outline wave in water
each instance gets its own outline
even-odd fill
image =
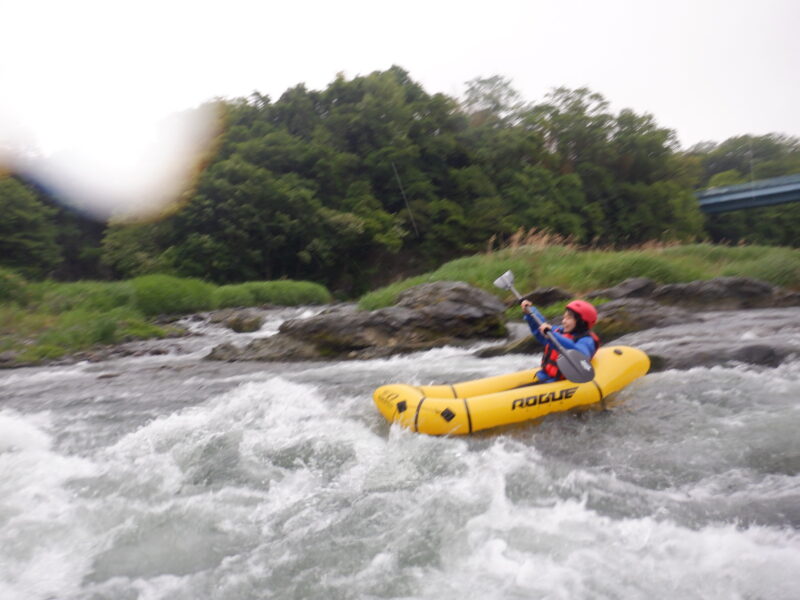
[[[770,395],[766,396],[763,371],[719,368],[652,374],[622,392],[613,411],[553,416],[543,423],[496,434],[457,439],[421,436],[385,424],[362,391],[374,380],[428,380],[438,377],[465,379],[510,363],[472,360],[449,348],[403,359],[305,367],[281,376],[259,374],[194,406],[159,415],[107,446],[86,447],[79,457],[54,440],[63,433],[53,413],[0,412],[0,519],[0,595],[4,598],[391,598],[607,598],[644,597],[792,599],[800,587],[797,456],[797,369],[769,372]]]

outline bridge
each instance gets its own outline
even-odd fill
[[[696,193],[701,211],[711,214],[750,208],[755,208],[786,203],[800,201],[800,175],[790,175],[782,177],[760,180],[744,184],[726,186],[707,189]]]

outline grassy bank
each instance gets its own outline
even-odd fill
[[[514,272],[518,288],[523,294],[538,287],[558,287],[578,295],[590,291],[615,285],[631,277],[647,277],[661,284],[686,282],[724,276],[743,276],[761,279],[788,289],[800,289],[800,250],[780,247],[746,246],[729,247],[705,244],[647,248],[627,251],[583,250],[565,245],[523,246],[454,260],[427,274],[401,281],[366,294],[358,301],[361,309],[373,309],[391,305],[402,291],[421,283],[445,280],[463,281],[506,298],[507,293],[493,287],[493,281],[509,268]]]
[[[161,315],[178,315],[236,306],[321,304],[331,302],[331,294],[321,285],[301,281],[269,281],[220,286],[194,279],[185,279],[162,275],[151,275],[120,282],[28,282],[12,272],[0,268],[0,352],[11,352],[15,358],[10,363],[33,363],[47,359],[54,359],[102,344],[112,344],[140,339],[166,337],[179,332],[174,327],[155,324],[155,318]]]
[[[26,363],[62,357],[97,345],[173,335],[177,330],[156,323],[158,315],[178,315],[236,306],[277,305],[286,306],[327,303],[332,299],[327,289],[314,283],[298,281],[251,282],[234,285],[218,286],[194,279],[184,279],[163,275],[150,275],[119,282],[28,282],[9,271],[0,269],[0,353],[12,352],[14,359],[5,364]],[[366,294],[358,303],[363,310],[391,306],[402,291],[421,283],[443,280],[464,281],[505,298],[508,294],[493,287],[493,281],[506,270],[514,271],[518,289],[524,293],[538,287],[558,287],[577,295],[616,284],[630,277],[648,277],[661,284],[685,282],[722,276],[745,276],[761,279],[788,289],[800,290],[800,249],[752,246],[734,247],[699,244],[620,251],[584,250],[561,244],[541,244],[516,247],[454,260],[429,273],[404,280]]]

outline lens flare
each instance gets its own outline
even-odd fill
[[[155,123],[118,114],[106,114],[102,120],[82,123],[77,129],[85,133],[50,154],[45,154],[36,147],[35,139],[25,130],[6,128],[0,142],[0,168],[16,173],[45,190],[59,202],[98,221],[136,221],[152,219],[170,212],[186,197],[202,167],[211,157],[220,131],[221,111],[218,104],[210,103],[198,108],[174,114]]]

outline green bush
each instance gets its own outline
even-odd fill
[[[162,328],[147,322],[141,319],[125,319],[119,325],[119,337],[121,341],[125,341],[141,339],[158,338],[164,338],[168,333]]]
[[[332,297],[329,291],[323,285],[306,281],[280,280],[278,281],[248,282],[240,285],[251,293],[256,304],[270,304],[282,306],[294,306],[308,304],[323,304],[331,302]]]
[[[220,308],[251,306],[257,304],[254,293],[243,284],[238,285],[227,285],[217,288],[213,293],[213,299],[215,307]]]
[[[215,286],[197,279],[176,278],[172,276],[156,274],[138,277],[132,280],[134,305],[139,310],[145,315],[150,316],[162,314],[185,314],[212,309],[214,305],[213,295]]]
[[[58,318],[55,325],[40,335],[37,340],[38,345],[58,347],[71,351],[91,346],[98,343],[110,344],[116,341],[117,325],[115,320],[106,314],[80,309],[62,313]]]
[[[62,313],[56,317],[54,322],[36,338],[36,345],[54,348],[60,348],[66,351],[73,352],[99,344],[112,344],[135,339],[154,337],[162,337],[166,334],[163,329],[146,322],[141,314],[129,307],[121,307],[106,312],[78,309]]]
[[[10,302],[14,302],[20,305],[24,305],[28,302],[30,295],[28,282],[21,276],[12,270],[4,268],[0,268],[0,303]]]
[[[32,285],[36,292],[40,309],[55,313],[59,313],[79,309],[88,310],[107,311],[115,308],[132,305],[134,290],[130,282],[106,282],[82,281],[67,283],[60,283],[48,281]]]
[[[24,363],[31,362],[37,362],[41,360],[56,359],[61,357],[67,354],[68,350],[62,347],[53,345],[42,344],[28,347],[19,355],[19,361]]]

